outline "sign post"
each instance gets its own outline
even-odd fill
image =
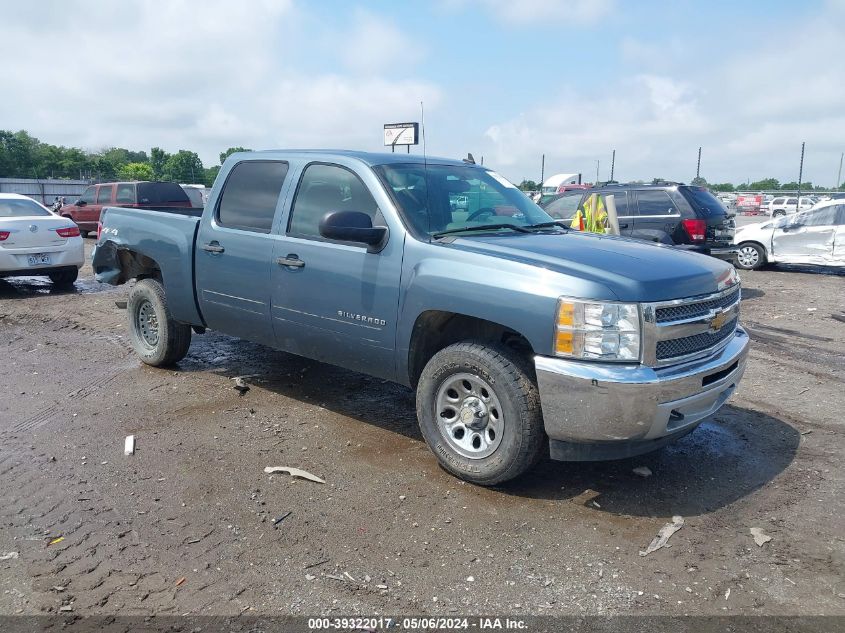
[[[400,145],[406,146],[408,154],[410,150],[410,146],[419,144],[419,123],[415,122],[409,122],[405,123],[384,124],[384,146],[391,146],[391,151],[395,153],[395,146]]]

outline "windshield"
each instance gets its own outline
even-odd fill
[[[21,217],[48,216],[52,215],[48,210],[42,207],[37,203],[31,200],[13,199],[0,199],[0,217]]]
[[[392,164],[378,166],[374,169],[388,186],[399,209],[405,220],[418,234],[431,236],[437,233],[487,225],[501,224],[519,227],[553,221],[551,217],[547,214],[515,186],[496,173],[477,166],[445,165]]]

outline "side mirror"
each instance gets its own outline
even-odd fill
[[[319,223],[319,231],[321,236],[333,240],[364,243],[368,245],[368,252],[377,252],[383,246],[387,236],[387,227],[373,227],[371,217],[363,212],[355,211],[332,211],[323,216]]]
[[[75,204],[77,206],[86,206],[86,204],[87,204],[85,200],[77,200]]]

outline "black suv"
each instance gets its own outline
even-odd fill
[[[628,237],[667,244],[733,261],[736,250],[732,243],[735,231],[734,214],[728,212],[719,200],[705,188],[677,183],[662,183],[658,184],[630,184],[608,185],[580,191],[567,191],[545,204],[544,209],[554,218],[571,219],[588,197],[596,192],[599,196],[614,195],[621,235]]]

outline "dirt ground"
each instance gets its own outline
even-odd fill
[[[0,281],[0,352],[3,390],[0,399],[0,615],[71,612],[78,614],[476,614],[845,614],[845,501],[842,460],[845,443],[845,324],[830,317],[845,312],[845,271],[783,268],[744,273],[743,320],[754,342],[745,379],[727,407],[678,444],[641,458],[593,464],[544,462],[527,477],[491,490],[464,484],[442,471],[420,438],[411,390],[214,333],[196,336],[188,356],[174,371],[143,366],[129,350],[120,302],[127,290],[98,285],[87,266],[73,293],[58,293],[37,278]],[[667,547],[643,557],[638,554],[675,514],[686,520]],[[262,472],[266,465],[299,466],[327,480],[325,485]],[[124,436],[137,436],[137,454],[123,456]],[[233,387],[234,376],[244,376],[252,388],[242,396]],[[756,546],[749,528],[761,528],[772,541]],[[644,479],[631,470],[646,465],[654,474]]]

